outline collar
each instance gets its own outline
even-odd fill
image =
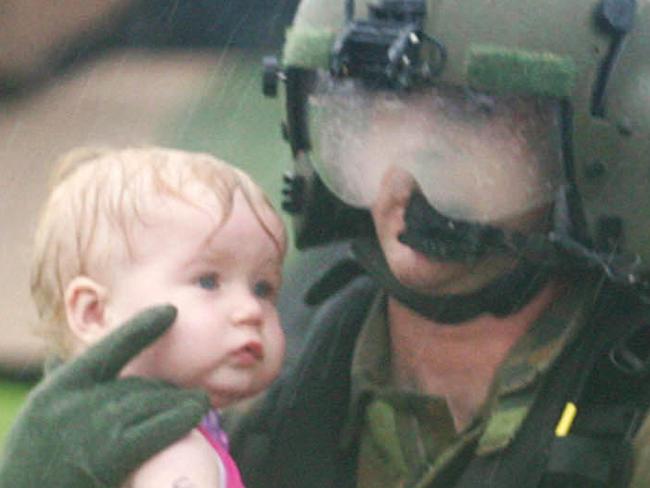
[[[353,354],[351,368],[351,385],[350,400],[347,417],[342,430],[341,442],[344,448],[350,447],[357,437],[363,418],[364,409],[367,399],[378,393],[381,389],[388,387],[390,358],[388,328],[386,319],[387,315],[387,295],[383,292],[379,292],[372,302],[356,342]]]
[[[493,392],[484,406],[483,416],[486,420],[485,429],[479,441],[477,454],[484,455],[505,448],[512,440],[521,426],[536,398],[536,387],[539,383],[539,379],[550,369],[561,353],[575,338],[590,316],[601,284],[601,280],[591,279],[579,286],[567,287],[557,300],[548,307],[527,332],[514,346],[497,372],[492,386]]]

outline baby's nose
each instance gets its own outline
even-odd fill
[[[234,324],[251,325],[260,326],[263,320],[263,311],[262,306],[258,298],[251,293],[240,293],[235,299],[233,297],[231,317]]]

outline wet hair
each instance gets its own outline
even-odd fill
[[[267,234],[271,237],[281,256],[285,253],[285,234],[278,235],[270,230],[269,219],[280,219],[260,187],[244,172],[210,155],[157,147],[132,147],[122,149],[100,148],[77,148],[66,154],[57,162],[52,176],[49,195],[41,212],[34,239],[31,281],[31,291],[40,319],[39,333],[44,336],[53,353],[63,358],[69,357],[72,345],[66,321],[64,297],[67,284],[77,276],[98,276],[117,257],[134,258],[130,230],[135,222],[147,225],[147,213],[156,204],[155,197],[171,197],[208,212],[219,206],[221,219],[215,226],[215,231],[227,220],[232,208],[235,191],[239,189]]]

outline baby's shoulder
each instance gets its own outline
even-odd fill
[[[172,488],[211,488],[223,486],[223,465],[215,450],[198,430],[194,429],[187,435],[154,456],[147,461],[133,474],[128,488],[151,488],[163,486],[168,486]]]

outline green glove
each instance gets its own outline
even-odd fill
[[[180,389],[164,382],[133,377],[116,379],[124,364],[166,331],[175,319],[176,311],[173,306],[161,306],[144,311],[98,344],[68,364],[59,367],[32,391],[8,438],[0,468],[0,488],[35,488],[52,487],[63,488],[119,488],[131,472],[154,454],[171,444],[195,427],[210,407],[207,397],[203,392]]]

